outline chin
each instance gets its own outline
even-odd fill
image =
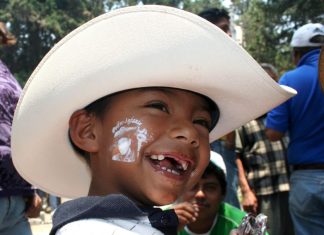
[[[160,193],[156,192],[155,195],[152,195],[151,199],[154,205],[157,206],[162,206],[174,203],[178,198],[179,195],[177,193],[177,195],[169,193]]]

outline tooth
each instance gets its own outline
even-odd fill
[[[186,171],[188,167],[188,162],[183,162],[182,165],[183,170]]]
[[[151,155],[150,158],[154,160],[157,160],[158,158],[158,156],[156,155]]]
[[[162,170],[167,170],[167,168],[165,167],[161,167]]]
[[[159,161],[160,159],[160,161],[165,159],[166,158],[162,155],[160,153],[157,157]]]
[[[167,169],[167,171],[171,173],[173,171],[171,169]]]
[[[174,170],[172,170],[172,173],[176,175],[180,175],[179,172],[178,172]]]

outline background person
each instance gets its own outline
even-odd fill
[[[223,201],[226,194],[226,170],[224,162],[221,156],[215,152],[211,152],[211,160],[198,183],[191,189],[184,193],[181,199],[184,202],[174,205],[174,209],[177,215],[180,216],[180,221],[183,223],[188,223],[183,230],[179,231],[177,235],[207,234],[214,235],[218,234],[229,235],[231,231],[239,226],[245,214],[246,213],[224,202]],[[194,210],[190,209],[190,202]]]
[[[289,188],[289,171],[287,161],[287,150],[288,138],[284,137],[277,141],[272,142],[266,137],[265,130],[265,123],[266,115],[262,116],[249,122],[236,130],[236,141],[237,163],[239,175],[239,183],[242,193],[242,205],[245,211],[257,214],[262,213],[266,215],[269,234],[284,235],[294,234],[288,206]],[[276,81],[278,80],[278,74],[271,64],[261,64],[267,73]]]
[[[27,219],[27,217],[33,218],[39,216],[41,205],[41,200],[31,185],[24,180],[17,172],[12,162],[11,155],[11,127],[15,108],[21,93],[21,88],[18,83],[5,64],[0,59],[0,235],[31,235],[31,229]],[[0,21],[0,38],[1,46],[10,46],[16,43],[15,37],[9,33],[4,23]]]
[[[279,83],[285,85],[292,87],[297,90],[298,94],[292,99],[277,107],[268,113],[266,126],[267,128],[266,133],[268,138],[273,141],[278,140],[288,133],[290,140],[288,148],[288,162],[293,168],[290,179],[291,187],[289,199],[290,211],[294,225],[296,234],[324,234],[324,188],[319,186],[324,182],[324,94],[321,90],[318,75],[318,67],[320,48],[324,43],[324,26],[319,23],[309,23],[297,29],[293,35],[290,45],[293,51],[293,58],[296,68],[287,72],[280,78]]]

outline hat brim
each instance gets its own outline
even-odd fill
[[[135,88],[157,86],[185,89],[205,95],[215,102],[219,107],[220,115],[218,123],[210,134],[211,142],[247,122],[263,114],[295,94],[294,90],[282,88],[271,79],[248,53],[214,25],[195,15],[178,9],[162,6],[138,6],[125,8],[108,13],[94,19],[75,30],[59,42],[46,56],[32,74],[25,87],[14,117],[12,135],[12,151],[14,164],[21,175],[32,184],[52,194],[72,198],[87,195],[90,183],[90,173],[87,163],[73,150],[68,137],[68,121],[73,112],[104,96],[120,91]]]

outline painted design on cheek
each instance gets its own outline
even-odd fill
[[[121,155],[128,155],[130,154],[131,140],[132,139],[126,138],[122,138],[118,140],[118,149]]]
[[[112,128],[113,138],[114,136],[114,142],[112,147],[113,151],[113,155],[112,159],[116,161],[130,162],[134,162],[139,153],[143,143],[146,143],[148,139],[147,129],[141,128],[142,122],[134,118],[127,118],[123,121],[117,122],[116,126]]]

